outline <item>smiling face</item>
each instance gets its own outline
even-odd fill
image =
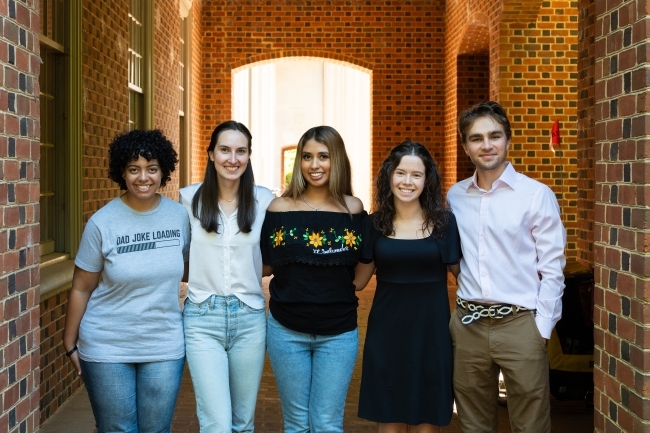
[[[214,165],[219,181],[238,181],[246,169],[250,158],[250,152],[246,136],[239,131],[235,130],[225,130],[219,135],[217,143],[213,151],[209,151],[209,156]]]
[[[125,168],[123,176],[125,181],[129,198],[137,200],[142,203],[155,201],[155,195],[161,184],[162,172],[157,159],[148,160],[140,155],[137,160],[130,161]]]
[[[309,139],[304,145],[300,156],[301,160],[301,168],[302,174],[307,184],[314,187],[319,187],[328,186],[331,169],[331,163],[329,149],[326,145],[319,142],[313,139]]]
[[[418,156],[410,155],[404,155],[401,159],[399,164],[393,172],[391,179],[391,189],[395,200],[406,203],[419,200],[419,196],[423,193],[426,177],[426,169],[424,163]]]
[[[477,118],[467,133],[467,138],[463,145],[465,151],[479,172],[483,172],[496,171],[497,177],[505,168],[505,160],[510,143],[506,136],[503,126],[488,116]]]

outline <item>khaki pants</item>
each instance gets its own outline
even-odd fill
[[[499,319],[483,318],[468,325],[461,324],[461,316],[467,312],[458,307],[450,320],[450,329],[453,341],[454,363],[454,375],[453,379],[455,398],[461,429],[463,433],[493,433],[497,432],[498,414],[497,398],[499,369],[503,374],[507,392],[508,408],[512,432],[541,433],[551,433],[550,414],[549,368],[546,341],[539,333],[532,312],[523,312]]]

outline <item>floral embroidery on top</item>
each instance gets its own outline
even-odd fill
[[[344,233],[339,235],[333,227],[328,230],[331,235],[327,235],[324,230],[319,231],[311,230],[307,227],[302,235],[305,246],[314,248],[314,252],[318,254],[322,252],[317,250],[320,247],[332,246],[332,242],[341,244],[340,248],[335,250],[330,249],[326,252],[340,252],[349,249],[357,250],[362,240],[361,235],[356,233],[355,230],[344,229]],[[273,233],[270,237],[273,248],[280,246],[286,246],[287,232],[283,226],[279,229],[274,229]],[[297,228],[289,229],[288,236],[294,240],[298,240],[299,236],[297,232]]]

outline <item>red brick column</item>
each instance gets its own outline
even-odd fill
[[[38,306],[39,260],[39,229],[38,225],[39,173],[38,162],[40,153],[39,93],[38,76],[40,67],[38,37],[40,27],[37,4],[11,0],[0,0],[0,113],[0,361],[0,432],[34,431],[39,425],[38,403],[39,399],[39,310]]]
[[[579,0],[578,63],[577,140],[577,204],[578,218],[576,232],[576,259],[585,266],[593,267],[593,243],[594,229],[595,151],[595,47],[594,39],[595,23],[595,0]]]
[[[648,38],[650,3],[644,0],[634,1],[595,2],[595,58],[595,114],[596,168],[594,255],[596,284],[595,301],[595,429],[600,432],[635,432],[650,431],[650,146],[650,100],[648,96],[650,84],[650,45]]]

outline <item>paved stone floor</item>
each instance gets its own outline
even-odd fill
[[[360,419],[356,415],[361,375],[361,356],[365,339],[367,319],[374,295],[375,284],[373,279],[368,287],[358,294],[360,299],[358,312],[359,316],[359,336],[360,340],[359,355],[355,368],[347,398],[345,412],[344,427],[345,433],[355,433],[376,431],[376,424]],[[267,356],[257,403],[255,425],[256,431],[263,433],[282,433],[281,409],[278,395],[269,361]],[[582,433],[593,432],[593,409],[587,408],[583,401],[573,402],[560,402],[552,399],[552,433]],[[172,429],[173,433],[199,433],[198,424],[195,412],[195,404],[190,377],[186,369],[182,384]],[[511,432],[506,407],[499,407],[499,433]],[[460,432],[456,415],[455,414],[450,425],[441,430],[446,433]],[[450,287],[450,305],[453,312],[453,304],[455,300],[455,288]],[[268,297],[267,282],[265,278],[265,290]]]
[[[359,355],[348,394],[345,412],[344,429],[346,433],[355,433],[376,431],[376,424],[358,418],[356,414],[361,374],[361,364],[360,359],[365,339],[367,318],[374,294],[374,278],[367,288],[359,294],[360,301],[359,312],[359,328],[360,342]],[[39,431],[46,433],[93,433],[92,416],[85,389],[82,389],[53,416]],[[267,357],[258,398],[256,411],[255,430],[260,433],[282,433],[281,409],[277,390],[270,365]],[[561,402],[551,399],[552,417],[552,433],[584,433],[593,432],[593,408],[587,408],[583,401],[569,402]],[[199,427],[195,412],[195,403],[190,376],[186,368],[178,400],[176,411],[172,427],[173,433],[199,433]],[[511,432],[506,407],[499,407],[499,433]],[[450,425],[441,430],[446,433],[461,432],[455,414]],[[455,288],[450,287],[450,305],[455,301]],[[72,431],[70,427],[70,420],[78,421],[78,426]],[[265,278],[265,289],[268,282]]]

